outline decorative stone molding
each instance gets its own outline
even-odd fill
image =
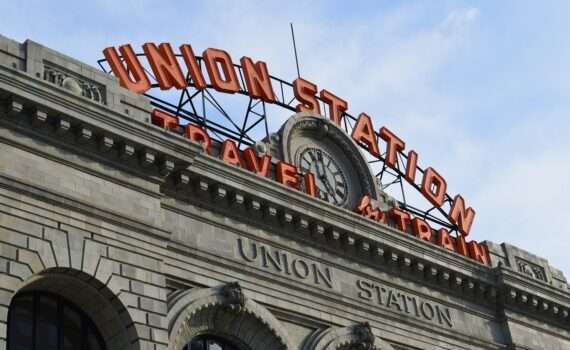
[[[312,334],[303,345],[302,350],[393,350],[392,346],[383,341],[373,333],[369,323],[365,322],[345,327],[332,327],[325,329],[319,330]]]
[[[245,307],[246,302],[246,298],[238,282],[233,282],[228,284],[227,284],[222,287],[222,294],[226,301],[226,305],[230,310],[238,312],[242,311]]]
[[[535,279],[547,282],[547,280],[544,268],[536,264],[534,264],[523,259],[515,256],[515,260],[517,265],[518,271],[523,273]]]
[[[527,291],[511,287],[509,287],[502,291],[504,302],[509,308],[531,314],[535,317],[545,318],[550,320],[567,328],[570,321],[570,304],[562,304],[537,296],[531,294]]]
[[[85,151],[92,153],[96,156],[101,157],[122,167],[135,167],[150,176],[165,178],[175,171],[186,167],[188,163],[175,158],[171,155],[131,141],[117,135],[113,135],[94,126],[73,119],[64,115],[55,113],[42,106],[38,106],[33,103],[12,99],[3,102],[5,117],[0,113],[0,117],[18,119],[18,123],[22,131],[41,133],[43,137],[51,137],[54,141],[59,143],[63,142],[74,148],[79,146]]]
[[[106,104],[105,87],[100,84],[90,82],[75,75],[64,71],[64,70],[48,63],[44,64],[44,74],[43,78],[44,80],[61,87],[76,95],[82,96],[101,104]]]
[[[192,289],[174,294],[169,302],[168,320],[169,318],[170,350],[180,350],[195,337],[204,334],[214,335],[226,338],[246,350],[290,350],[294,349],[283,327],[279,322],[269,311],[246,296],[239,284],[235,282],[211,288]]]
[[[496,286],[489,280],[478,279],[471,274],[467,275],[451,267],[433,263],[409,251],[400,251],[395,245],[358,234],[335,225],[335,220],[325,220],[322,215],[312,215],[315,211],[302,209],[295,205],[287,206],[262,198],[259,194],[245,191],[248,187],[236,181],[220,181],[219,178],[230,179],[229,170],[235,168],[219,161],[210,161],[209,157],[201,157],[193,162],[192,167],[177,174],[173,182],[177,184],[175,195],[185,201],[201,201],[200,205],[209,206],[215,211],[223,211],[227,215],[247,213],[251,218],[263,217],[263,207],[267,213],[264,220],[257,221],[256,225],[267,225],[268,230],[280,229],[285,234],[313,241],[319,245],[369,264],[373,266],[397,272],[414,280],[420,279],[434,286],[462,296],[492,304],[496,302]],[[359,218],[359,221],[376,227],[381,224]],[[221,189],[226,195],[222,198],[217,194]],[[273,212],[277,220],[270,220],[274,215],[268,212]],[[216,178],[209,174],[217,174]],[[483,269],[488,268],[481,265]]]

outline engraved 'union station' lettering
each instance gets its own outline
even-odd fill
[[[319,285],[323,285],[329,288],[333,289],[333,278],[331,269],[318,263],[293,256],[287,252],[260,244],[252,240],[238,238],[238,247],[240,255],[245,261],[256,264],[261,267],[281,274],[310,282]]]
[[[453,326],[450,309],[444,306],[435,303],[431,303],[427,301],[405,293],[379,284],[364,280],[357,280],[358,297],[363,300],[374,303],[395,311],[416,317],[417,318],[429,321],[452,328]]]

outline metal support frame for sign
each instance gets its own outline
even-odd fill
[[[268,116],[265,101],[251,98],[245,88],[243,71],[241,65],[233,64],[240,80],[240,89],[236,93],[246,96],[248,101],[241,116],[227,111],[220,100],[211,92],[214,88],[210,83],[203,89],[196,88],[191,78],[187,75],[187,86],[180,91],[180,95],[177,104],[153,94],[144,93],[153,106],[179,117],[182,123],[194,123],[206,129],[213,138],[219,141],[226,139],[234,140],[240,148],[256,145],[256,139],[254,134],[262,135],[269,140]],[[414,215],[429,221],[447,229],[451,232],[457,232],[458,228],[446,218],[452,204],[453,200],[446,192],[442,207],[431,206],[426,211],[407,204],[404,182],[421,192],[420,186],[405,180],[405,166],[408,156],[399,150],[395,168],[388,167],[385,163],[385,153],[368,161],[384,191],[393,186],[398,186],[402,197],[398,206]],[[293,90],[293,84],[270,75],[270,80],[275,92],[275,100],[273,104],[291,111],[295,113],[296,101]],[[341,126],[348,134],[352,134],[352,129],[357,117],[343,111],[341,119]],[[149,69],[145,68],[146,73],[151,79],[151,89],[160,88],[154,76]],[[110,70],[105,59],[100,59],[98,63],[102,70],[109,74]],[[320,97],[316,96],[320,103],[326,117],[326,104]],[[204,61],[202,57],[196,56],[199,66],[202,71]],[[423,176],[424,170],[417,165],[416,170]],[[138,53],[136,57],[144,57],[144,53]],[[380,139],[380,134],[376,131],[376,139]],[[182,59],[182,55],[176,54],[177,59]],[[210,111],[215,111],[216,115],[211,115]],[[264,138],[257,136],[258,140]],[[434,211],[439,214],[435,216]]]

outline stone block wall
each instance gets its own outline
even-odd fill
[[[137,234],[82,214],[53,205],[26,195],[14,192],[2,187],[0,191],[0,326],[1,349],[5,348],[8,311],[11,298],[18,292],[36,290],[52,291],[62,295],[82,308],[95,322],[114,349],[167,349],[168,333],[165,278],[161,270],[163,258],[152,245],[163,246],[162,240],[154,238],[135,238]]]

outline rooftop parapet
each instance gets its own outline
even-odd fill
[[[0,35],[0,66],[4,66],[44,81],[73,95],[80,96],[93,103],[105,106],[140,121],[148,122],[151,109],[150,102],[144,96],[136,94],[120,87],[116,78],[105,73],[100,70],[30,40],[20,43]]]

